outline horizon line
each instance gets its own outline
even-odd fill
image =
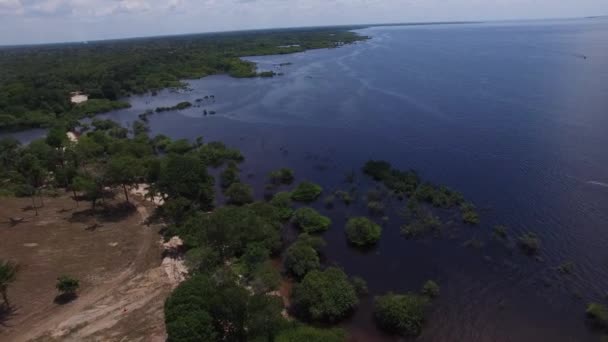
[[[279,31],[297,29],[321,29],[342,28],[351,30],[387,26],[412,26],[435,25],[458,25],[488,23],[513,22],[538,21],[559,20],[595,19],[608,17],[608,13],[604,15],[583,16],[575,17],[557,17],[518,19],[482,20],[442,21],[423,21],[401,22],[374,23],[364,24],[326,25],[309,25],[286,27],[268,27],[237,30],[203,31],[178,33],[174,34],[141,36],[134,36],[86,40],[58,41],[54,42],[38,43],[8,44],[10,45],[0,44],[0,49],[59,45],[82,44],[107,42],[124,41],[142,39],[167,38],[194,35],[213,35],[234,33],[264,31]]]

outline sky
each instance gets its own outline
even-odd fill
[[[24,44],[91,40],[190,33],[283,27],[438,21],[497,20],[578,17],[608,14],[608,0],[0,0],[0,45]]]

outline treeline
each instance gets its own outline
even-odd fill
[[[273,76],[268,73],[257,74],[254,63],[243,61],[239,57],[245,56],[292,53],[316,48],[329,48],[363,39],[355,33],[340,29],[309,29],[303,30],[268,31],[190,35],[94,42],[86,44],[62,44],[28,47],[0,48],[0,129],[15,129],[31,127],[48,127],[59,120],[72,121],[88,114],[102,112],[124,106],[124,103],[116,102],[119,98],[133,94],[139,94],[164,88],[182,86],[181,79],[196,78],[219,73],[226,73],[236,77]],[[100,101],[76,105],[70,104],[70,92],[81,91]]]

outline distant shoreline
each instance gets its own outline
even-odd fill
[[[99,39],[94,39],[86,41],[71,41],[40,43],[20,44],[0,44],[0,51],[5,49],[50,46],[66,46],[83,44],[87,43],[118,42],[132,40],[164,38],[198,36],[208,36],[229,35],[247,33],[263,33],[274,32],[297,31],[304,31],[342,29],[351,30],[375,27],[402,26],[450,25],[493,23],[520,21],[562,20],[589,19],[595,19],[608,18],[608,15],[598,15],[596,16],[572,17],[550,18],[509,19],[497,20],[479,20],[457,21],[406,22],[398,23],[377,23],[359,24],[337,25],[315,26],[284,27],[221,31],[199,32],[194,32],[178,34],[142,36],[137,36],[117,38]]]

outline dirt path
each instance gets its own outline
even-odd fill
[[[158,233],[158,227],[144,225],[152,206],[142,201],[137,204],[137,211],[131,218],[116,224],[127,223],[117,229],[129,229],[122,238],[126,241],[104,243],[111,246],[119,243],[131,245],[132,249],[124,252],[123,266],[108,272],[101,271],[97,274],[86,269],[82,271],[93,277],[92,284],[85,286],[77,299],[67,304],[59,305],[47,300],[44,305],[39,305],[39,300],[27,304],[35,306],[30,312],[15,319],[15,324],[7,334],[0,334],[0,341],[164,341],[163,306],[165,299],[176,284],[176,280],[168,276],[166,269],[167,260],[161,263],[162,250]],[[111,253],[116,250],[106,246],[104,253]],[[89,239],[97,239],[91,233]],[[105,265],[99,269],[112,267]],[[81,264],[88,263],[85,258]],[[42,242],[41,247],[47,247]]]

